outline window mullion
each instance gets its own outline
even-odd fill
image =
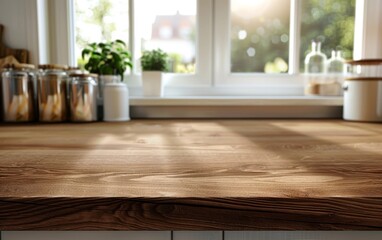
[[[213,13],[214,1],[212,0],[197,0],[197,24],[198,34],[197,41],[196,54],[197,70],[196,74],[199,79],[199,82],[206,86],[212,85],[212,80],[213,72],[212,74],[213,58],[213,52],[212,48],[213,44],[213,33],[214,26],[212,26],[214,22],[213,16],[212,11]]]
[[[214,78],[213,85],[218,85],[222,84],[227,83],[230,72],[230,33],[230,0],[221,0],[215,1],[214,8],[214,62]]]
[[[68,34],[68,38],[69,58],[69,64],[72,66],[76,66],[77,64],[75,57],[75,21],[76,21],[75,17],[74,0],[67,0],[68,18],[68,29],[67,27]]]
[[[300,65],[299,58],[300,51],[301,21],[301,0],[291,0],[290,26],[289,52],[289,74],[295,74],[299,73],[299,63]]]
[[[135,57],[135,38],[134,40],[135,33],[134,14],[134,1],[136,0],[129,0],[129,47],[128,45],[129,49],[132,58],[134,61]],[[136,65],[134,64],[131,74],[133,75],[136,70]]]

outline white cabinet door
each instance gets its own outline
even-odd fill
[[[174,231],[173,234],[173,240],[222,240],[222,236],[223,232],[221,231]]]
[[[353,232],[345,231],[347,232],[321,231],[274,231],[276,232],[268,231],[236,231],[232,232],[228,230],[225,234],[225,240],[382,240],[382,232],[369,232],[363,231]]]
[[[171,231],[128,231],[130,232],[124,231],[3,231],[1,240],[171,240]]]
[[[125,240],[171,240],[171,232],[169,231],[128,231],[130,232],[125,232]],[[109,238],[104,240],[115,240]]]

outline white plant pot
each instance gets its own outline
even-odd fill
[[[378,79],[366,79],[350,80],[346,80],[344,84],[344,114],[343,116],[345,120],[358,121],[378,122],[382,122],[382,78]]]
[[[143,91],[143,95],[147,97],[162,97],[164,94],[164,76],[163,72],[157,71],[143,71],[142,74]]]

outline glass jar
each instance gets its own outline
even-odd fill
[[[321,95],[330,96],[342,96],[343,94],[342,86],[344,82],[345,72],[345,60],[342,58],[341,51],[334,51],[333,49],[331,57],[327,62],[326,66],[327,72],[325,80],[325,84],[320,87],[325,86],[325,87],[324,91],[320,91]]]
[[[28,122],[36,120],[37,115],[36,82],[36,75],[34,69],[34,65],[24,64],[18,64],[16,65],[12,64],[5,66],[1,74],[2,106],[1,108],[4,122]]]
[[[67,68],[67,72],[68,76],[72,75],[73,74],[80,74],[84,73],[79,67],[71,66]]]
[[[327,59],[326,55],[321,52],[321,43],[312,41],[312,49],[310,53],[308,53],[304,61],[305,65],[305,81],[304,85],[305,85],[304,89],[305,95],[312,95],[323,96],[338,95],[341,91],[341,86],[338,82],[334,81],[327,76]]]
[[[345,61],[342,57],[341,51],[334,51],[333,49],[331,58],[328,60],[327,65],[327,72],[329,73],[333,73],[344,74],[345,72]]]
[[[313,40],[312,44],[312,48],[310,53],[308,53],[306,57],[304,62],[305,64],[305,73],[325,73],[326,71],[325,65],[327,60],[327,59],[326,55],[321,52],[321,42],[314,42]]]
[[[97,121],[97,99],[98,93],[97,74],[71,74],[69,78],[70,84],[69,90],[70,100],[70,120],[73,122],[86,122]]]
[[[66,71],[67,66],[61,65],[48,64],[46,65],[39,65],[40,70],[38,76],[38,90],[39,120],[42,122],[62,122],[67,120],[67,105],[68,107],[67,98],[67,84],[68,79]]]

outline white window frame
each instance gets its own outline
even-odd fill
[[[220,86],[230,86],[263,87],[267,88],[280,87],[301,87],[303,83],[302,79],[298,73],[299,40],[300,26],[299,19],[300,13],[300,0],[291,0],[290,40],[289,55],[289,62],[291,63],[288,74],[250,73],[231,73],[231,40],[230,36],[231,22],[231,12],[230,8],[231,4],[231,0],[219,0],[218,3],[215,7],[215,34],[216,38],[221,40],[215,43],[215,74],[216,78],[215,85]]]
[[[299,64],[300,10],[300,0],[291,0],[291,16],[296,16],[291,18],[290,34],[289,69],[288,74],[230,74],[230,40],[229,36],[230,24],[229,14],[230,0],[197,0],[198,15],[197,19],[198,29],[197,51],[196,55],[197,63],[197,74],[169,74],[169,82],[166,87],[166,96],[204,96],[208,95],[231,96],[261,95],[276,96],[301,95],[303,86],[302,75],[298,73]],[[376,0],[356,0],[356,14],[354,54],[354,59],[382,57],[381,37],[382,33],[382,1]],[[74,53],[74,47],[73,22],[74,16],[72,0],[50,0],[56,3],[55,11],[61,11],[61,14],[49,14],[56,16],[63,16],[62,11],[66,11],[67,21],[57,20],[49,26],[50,30],[65,32],[62,36],[67,36],[61,42],[67,41],[67,44],[61,44],[60,53]],[[129,79],[133,95],[140,95],[141,82],[139,75],[134,75],[133,80]],[[69,57],[70,61],[66,64],[75,65],[73,56]],[[134,40],[130,39],[130,46],[134,46]],[[51,57],[50,61],[54,63],[56,59]],[[130,11],[133,18],[133,5]],[[135,21],[131,21],[132,27]]]
[[[197,8],[197,19],[196,23],[197,27],[196,52],[196,70],[195,74],[178,74],[170,73],[166,74],[167,81],[166,85],[173,87],[204,87],[209,85],[212,78],[212,66],[211,64],[212,54],[210,50],[212,47],[212,16],[208,13],[212,11],[212,0],[196,0]],[[138,0],[130,0],[130,19],[132,28],[130,32],[131,34],[130,41],[131,51],[136,62],[138,60],[136,57],[140,50],[134,47],[137,40],[134,36],[135,29],[140,26],[134,20],[134,1],[140,1]],[[129,84],[132,87],[138,87],[142,85],[141,79],[141,75],[133,71],[133,75]]]
[[[212,47],[212,16],[208,13],[212,12],[212,0],[196,0],[197,8],[197,19],[196,23],[197,27],[196,54],[196,70],[195,74],[178,74],[170,73],[166,74],[167,86],[176,87],[205,87],[210,85],[212,80],[212,53],[210,50]],[[135,57],[139,55],[140,49],[135,47],[138,40],[135,37],[135,31],[139,26],[134,17],[135,9],[134,2],[140,0],[129,0],[129,19],[130,23],[129,38],[129,49],[132,54],[134,65],[134,70],[125,78],[128,79],[129,86],[133,88],[142,86],[141,78],[141,74],[137,73],[137,62],[140,60]],[[74,24],[74,17],[75,17],[73,5],[73,0],[66,0],[71,3],[70,6],[71,8],[69,12],[70,13],[71,24]],[[74,50],[70,50],[71,54],[74,55]],[[70,58],[74,61],[74,56]],[[71,63],[75,65],[75,62]]]

